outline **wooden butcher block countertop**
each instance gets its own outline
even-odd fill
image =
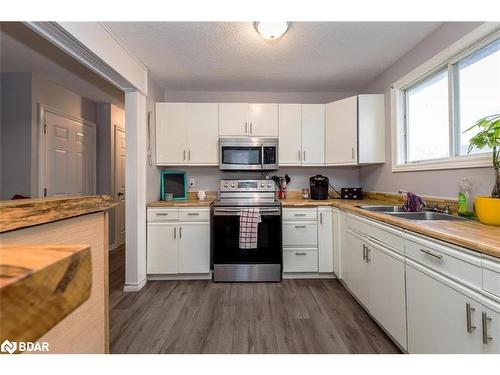
[[[192,208],[201,207],[210,207],[213,202],[218,198],[215,192],[209,192],[204,200],[199,200],[196,195],[196,193],[189,193],[188,199],[184,200],[166,201],[163,200],[151,202],[147,204],[147,207],[154,208],[171,208],[194,207]]]
[[[62,320],[90,297],[92,281],[91,254],[90,247],[83,245],[7,245],[0,248],[0,341],[8,340],[13,341],[34,342]]]
[[[116,203],[112,197],[108,195],[100,195],[96,196],[86,196],[55,198],[23,199],[4,201],[0,201],[0,233],[61,220],[86,214],[102,211],[115,207]]]
[[[500,227],[491,226],[482,224],[478,221],[466,219],[462,221],[417,221],[405,219],[385,214],[381,212],[375,212],[362,209],[356,206],[363,205],[383,205],[402,204],[402,202],[397,202],[389,197],[373,195],[372,197],[361,200],[331,199],[320,201],[308,199],[302,199],[299,197],[293,197],[286,200],[282,200],[282,207],[289,208],[331,206],[369,218],[373,219],[411,231],[473,250],[500,258]]]

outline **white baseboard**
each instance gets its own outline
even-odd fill
[[[147,283],[147,279],[145,278],[138,283],[136,284],[125,284],[123,288],[123,291],[126,292],[137,292],[141,290],[146,284]]]
[[[333,273],[283,273],[282,279],[335,279],[338,277]]]
[[[147,278],[148,280],[153,281],[168,280],[166,281],[185,280],[211,280],[211,277],[212,278],[210,273],[206,274],[176,274],[168,275],[170,274],[152,275],[148,275]]]

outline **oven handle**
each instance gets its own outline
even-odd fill
[[[239,208],[215,208],[214,211],[214,216],[240,216],[241,209]],[[260,208],[259,211],[262,217],[263,216],[275,215],[280,215],[280,209],[278,208]]]

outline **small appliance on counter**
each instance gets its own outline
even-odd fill
[[[359,200],[363,199],[363,195],[362,188],[341,188],[341,198],[344,199],[359,199]]]
[[[328,200],[329,181],[328,177],[321,175],[316,175],[309,178],[310,186],[310,198],[314,200]]]

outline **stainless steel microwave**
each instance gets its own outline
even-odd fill
[[[278,138],[264,138],[246,137],[244,138],[219,138],[219,170],[278,170]]]

